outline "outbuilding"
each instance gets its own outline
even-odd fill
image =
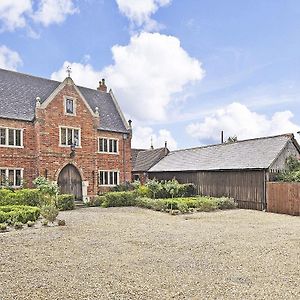
[[[272,180],[276,174],[286,168],[286,159],[290,156],[300,157],[300,148],[293,134],[282,134],[284,135],[273,136],[207,146],[180,150],[171,152],[148,171],[149,177],[161,180],[169,180],[175,178],[181,183],[193,183],[196,185],[198,194],[202,195],[219,197],[223,196],[235,198],[239,208],[262,210],[266,209],[266,182]]]

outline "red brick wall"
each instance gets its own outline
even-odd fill
[[[42,106],[36,109],[36,120],[33,122],[26,122],[4,119],[0,119],[0,126],[8,127],[25,128],[24,133],[24,149],[4,148],[0,147],[0,167],[17,167],[24,168],[24,179],[30,186],[33,179],[40,175],[48,175],[49,180],[57,180],[60,172],[63,167],[69,163],[75,164],[82,176],[82,181],[89,181],[88,191],[88,195],[92,196],[106,189],[98,186],[98,170],[120,170],[120,182],[131,181],[131,136],[124,141],[122,133],[104,132],[97,130],[99,118],[92,114],[76,90],[73,85],[66,85],[46,107]],[[70,157],[70,147],[59,147],[59,126],[65,126],[79,128],[81,129],[81,148],[76,148],[75,157]],[[111,137],[119,139],[119,154],[104,154],[98,153],[98,137]],[[76,116],[65,115],[64,108],[65,95],[74,98],[76,102]]]

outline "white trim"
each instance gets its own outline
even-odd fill
[[[121,141],[117,138],[113,138],[104,136],[100,136],[99,138],[98,136],[97,143],[97,153],[104,154],[120,155],[119,154],[119,141]],[[113,140],[117,141],[117,152],[101,151],[100,150],[100,139],[106,139],[107,141],[107,148],[109,151],[109,140]]]
[[[93,117],[98,117],[94,112],[78,88],[70,77],[67,77],[51,94],[41,105],[40,108],[45,109],[52,101],[63,88],[67,85],[73,85],[76,91],[79,95],[86,106],[90,112]]]
[[[8,127],[0,126],[0,129],[5,129],[6,141],[5,140],[6,144],[4,145],[0,144],[0,147],[15,148],[24,148],[23,135],[24,137],[24,128],[20,128]],[[9,130],[14,130],[14,144],[16,141],[16,130],[20,130],[20,146],[13,145],[9,145]]]
[[[65,96],[65,95],[63,96],[64,100],[64,114],[67,116],[76,116],[77,103],[77,99],[75,97],[69,96]],[[66,101],[68,100],[72,100],[73,102],[73,112],[75,113],[67,113]]]
[[[120,184],[120,171],[115,169],[111,170],[98,170],[98,186],[108,187],[112,187],[116,186]],[[100,184],[100,172],[107,172],[108,174],[108,180],[109,184]],[[110,184],[110,178],[109,173],[112,172],[117,173],[117,183],[115,184]]]
[[[5,170],[5,173],[6,181],[9,181],[9,171],[12,170],[14,171],[14,183],[11,187],[9,184],[9,187],[15,188],[19,188],[23,186],[23,180],[24,168],[8,167],[0,167],[0,170]],[[20,175],[21,179],[20,186],[15,185],[16,177],[15,172],[16,170],[20,170]],[[1,177],[1,172],[0,175]],[[1,188],[1,184],[0,186]]]
[[[76,146],[76,148],[82,148],[81,143],[81,128],[74,127],[70,126],[59,126],[59,147],[69,147],[72,145],[68,145],[67,142],[67,129],[71,129],[72,131],[72,139],[74,142],[74,130],[78,130],[79,134],[79,145]],[[66,129],[66,145],[61,144],[61,130],[62,128]]]

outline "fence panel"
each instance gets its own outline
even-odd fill
[[[267,182],[267,211],[270,212],[286,214],[297,216],[300,216],[300,183],[291,183],[271,182]]]

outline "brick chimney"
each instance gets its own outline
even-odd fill
[[[97,87],[97,90],[104,92],[107,92],[107,87],[105,83],[105,79],[104,78],[100,81],[99,82],[99,87]]]

